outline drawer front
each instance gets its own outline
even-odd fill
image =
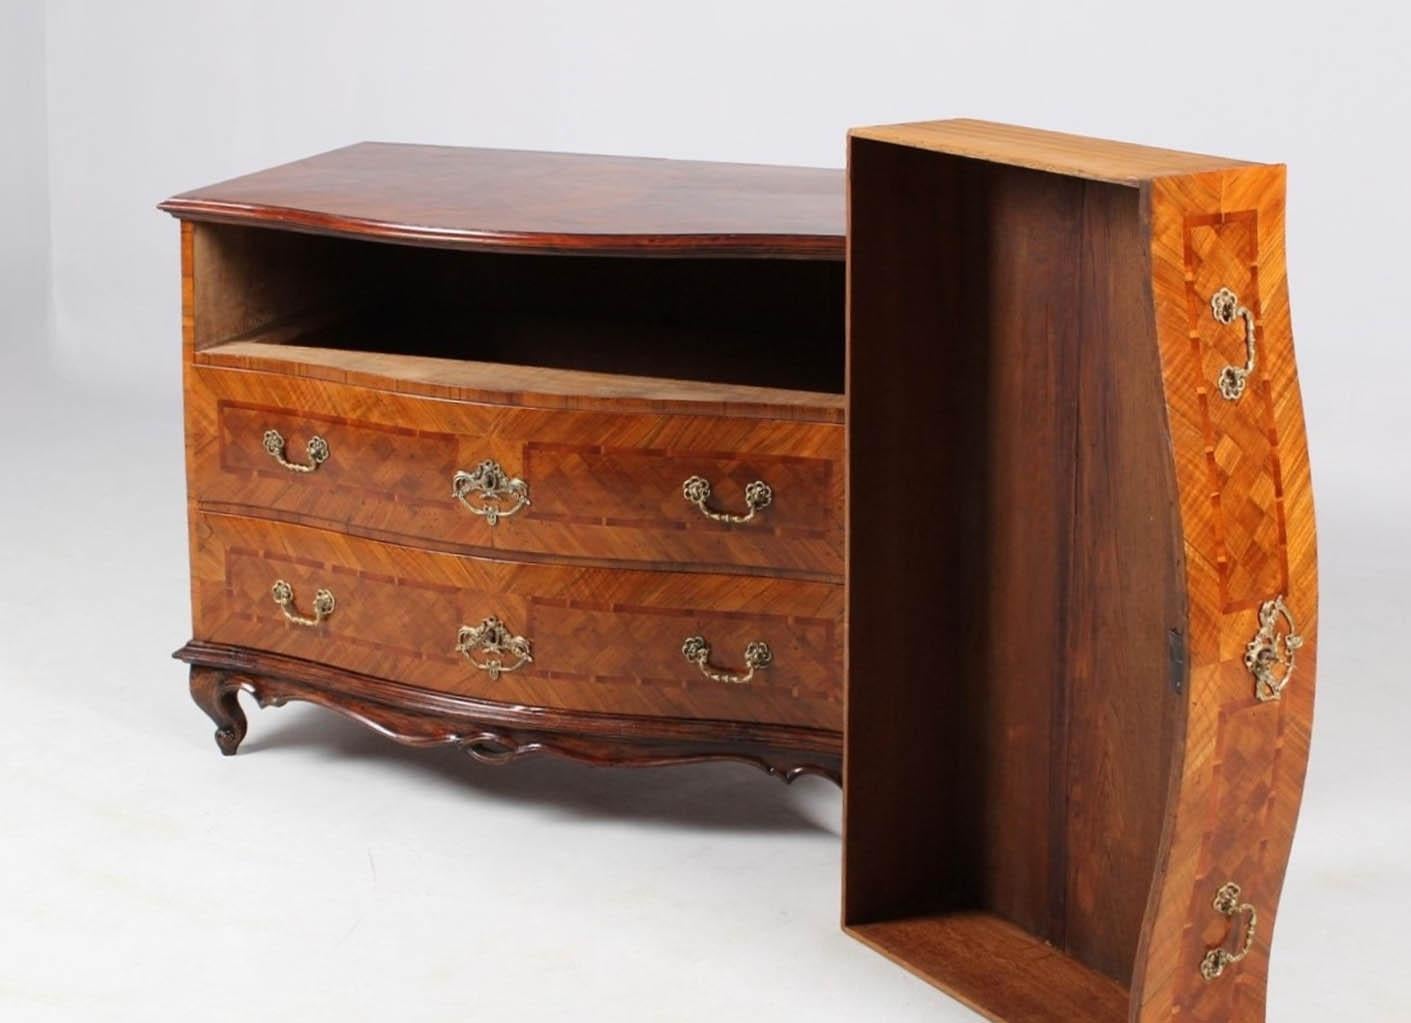
[[[419,550],[304,526],[198,512],[193,525],[195,636],[201,640],[272,651],[427,689],[525,705],[580,711],[793,724],[841,730],[842,592],[838,584],[778,578],[531,564]],[[745,681],[729,681],[749,674],[749,645],[765,643],[772,657]],[[710,648],[688,660],[682,645],[699,635]],[[497,650],[485,622],[493,617],[505,627]],[[286,583],[285,604],[277,603],[274,587]],[[331,597],[331,608],[318,609],[320,590]]]
[[[463,553],[499,552],[606,563],[646,563],[655,568],[767,572],[823,580],[842,578],[842,426],[729,416],[629,414],[509,407],[448,401],[265,373],[195,368],[187,395],[193,497],[211,510],[319,525],[402,544]],[[458,500],[454,480],[489,460],[524,487],[502,481],[497,498],[486,493],[493,481],[466,482]],[[694,503],[683,494],[686,482],[695,476],[709,484],[697,491]],[[760,496],[756,481],[768,485],[767,504]]]

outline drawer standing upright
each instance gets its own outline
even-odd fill
[[[853,935],[995,1020],[1011,1023],[1256,1023],[1264,1019],[1270,945],[1308,758],[1318,620],[1312,493],[1289,310],[1282,167],[959,119],[854,129],[849,144],[849,404],[848,657],[844,923]],[[881,493],[905,476],[909,492],[878,531],[859,496]],[[895,440],[924,430],[943,442],[907,449]]]

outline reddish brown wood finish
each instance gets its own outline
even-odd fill
[[[788,783],[810,773],[840,783],[841,737],[835,732],[776,725],[608,715],[567,714],[548,708],[528,707],[425,691],[270,653],[192,642],[175,655],[191,664],[191,689],[194,700],[217,725],[216,742],[225,755],[233,755],[247,732],[247,721],[238,701],[238,692],[249,692],[262,707],[283,705],[292,700],[311,702],[353,718],[405,745],[455,745],[481,763],[497,765],[537,755],[561,756],[595,766],[669,766],[696,762],[726,760],[750,764]]]
[[[331,706],[408,742],[456,742],[487,763],[545,750],[593,762],[665,763],[743,758],[789,780],[802,770],[838,776],[841,726],[842,190],[838,172],[365,144],[174,198],[163,207],[182,218],[183,314],[194,621],[192,696],[218,722],[221,748],[231,752],[245,729],[233,692],[243,687],[267,703],[296,697]],[[491,526],[452,499],[451,476],[488,458],[529,482],[531,505]],[[493,680],[455,653],[456,632],[493,614],[533,641],[534,663]],[[681,496],[688,476],[710,479],[715,510],[744,511],[744,487],[759,478],[774,487],[774,501],[747,524],[711,522]],[[740,672],[747,643],[768,641],[775,661],[744,685],[706,679],[680,648],[695,633],[709,640],[715,669]],[[320,586],[336,593],[336,612],[313,630],[287,622],[269,594],[276,577],[288,581],[303,612]],[[270,457],[261,440],[276,428],[295,462],[314,432],[327,440],[331,455],[315,472],[294,473]]]
[[[1052,946],[997,915],[960,911],[931,916],[911,917],[851,927],[852,935],[906,969],[941,986],[981,1015],[1008,1023],[1052,1023],[1056,1020],[1121,1022],[1127,1018],[1128,994],[1122,985],[1070,957],[1057,953]]]
[[[1302,785],[1312,701],[1316,611],[1312,509],[1283,270],[1282,169],[967,122],[865,129],[855,133],[850,154],[848,656],[844,925],[866,941],[998,1021],[1262,1021],[1268,944]],[[1261,603],[1287,598],[1305,641],[1294,682],[1282,701],[1259,702],[1245,658]],[[1223,366],[1244,362],[1243,328],[1215,321],[1210,300],[1222,285],[1239,292],[1258,325],[1259,368],[1237,402],[1215,387]],[[1211,900],[1231,880],[1260,914],[1251,954],[1211,981],[1200,970],[1209,950],[1239,943]],[[878,531],[863,499],[905,477],[912,498]],[[921,433],[947,440],[930,448],[905,443]],[[888,650],[890,671],[876,671],[876,650]]]
[[[355,538],[326,530],[203,513],[195,523],[196,637],[201,641],[278,653],[423,688],[522,705],[590,712],[768,722],[837,730],[841,723],[842,591],[838,585],[757,577],[586,568],[461,557]],[[495,679],[471,666],[456,650],[458,629],[493,616],[532,641],[534,663]],[[749,684],[735,685],[708,680],[681,654],[684,639],[701,634],[713,647],[712,663],[722,670],[744,671],[743,651],[754,640],[769,643],[775,660]],[[271,596],[271,587],[281,578],[291,584],[299,611],[308,616],[315,591],[326,588],[337,598],[336,610],[322,625],[312,628],[289,624]]]
[[[192,373],[188,441],[193,457],[193,495],[208,509],[278,518],[431,549],[599,564],[647,564],[657,568],[760,572],[841,582],[842,567],[842,426],[734,416],[592,412],[435,400],[269,372],[236,372],[200,367]],[[452,477],[489,458],[528,483],[531,505],[492,526],[453,498]],[[743,512],[745,488],[756,479],[772,486],[775,499],[750,522],[730,525],[710,520],[681,494],[685,479],[698,475],[711,480],[713,508]],[[300,474],[282,468],[262,447],[268,428],[283,434],[292,459],[301,459],[309,437],[326,439],[331,455],[315,472]]]
[[[834,170],[365,142],[176,196],[161,207],[182,219],[276,226],[284,229],[461,249],[614,254],[649,253],[656,256],[756,256],[840,260],[843,253],[843,201],[841,172]]]

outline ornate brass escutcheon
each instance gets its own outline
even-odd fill
[[[1237,400],[1244,394],[1248,376],[1254,372],[1256,364],[1256,326],[1253,312],[1239,302],[1238,296],[1228,288],[1222,287],[1212,296],[1211,303],[1212,313],[1215,319],[1222,324],[1229,325],[1237,318],[1243,319],[1247,358],[1244,366],[1227,365],[1219,374],[1217,385],[1222,396],[1228,400]]]
[[[483,516],[493,528],[502,517],[511,516],[530,504],[528,485],[524,480],[509,476],[496,461],[486,459],[469,472],[459,471],[453,476],[452,495],[476,515]],[[480,500],[476,504],[467,499],[473,495]],[[500,503],[514,501],[507,508]]]
[[[1215,910],[1232,921],[1237,917],[1243,915],[1247,918],[1238,950],[1231,952],[1228,947],[1228,936],[1226,943],[1207,952],[1200,965],[1201,976],[1208,982],[1215,980],[1223,974],[1227,967],[1244,959],[1252,948],[1257,936],[1258,913],[1253,905],[1241,901],[1242,891],[1238,884],[1230,881],[1219,889],[1213,902]]]
[[[694,663],[706,678],[719,683],[746,684],[753,679],[757,670],[767,667],[772,661],[772,652],[769,646],[760,640],[747,644],[744,656],[747,669],[743,674],[734,674],[715,669],[708,664],[711,652],[710,644],[700,635],[689,636],[683,643],[682,654],[689,662]]]
[[[330,450],[327,441],[319,435],[312,436],[306,444],[307,463],[292,462],[287,458],[285,450],[286,440],[278,430],[268,429],[263,436],[263,446],[267,453],[280,465],[291,472],[302,473],[311,473],[330,457]]]
[[[304,616],[298,613],[294,606],[294,595],[292,586],[284,580],[278,580],[272,587],[272,597],[288,621],[294,624],[306,627],[317,627],[332,614],[335,608],[335,599],[328,589],[319,589],[315,592],[313,606],[314,616]]]
[[[753,520],[758,512],[772,503],[772,489],[767,483],[757,480],[747,485],[744,493],[747,512],[740,514],[716,511],[709,508],[707,503],[712,493],[712,487],[708,480],[699,476],[692,476],[683,483],[683,495],[686,501],[697,506],[703,515],[712,520],[729,523],[743,523]]]
[[[456,649],[475,667],[487,673],[492,681],[496,680],[504,673],[512,672],[533,661],[530,641],[524,637],[512,634],[497,617],[491,616],[475,626],[462,626],[458,634]],[[477,652],[483,656],[484,660],[478,660],[474,656]],[[513,663],[505,663],[505,657],[513,657]]]
[[[1258,611],[1259,629],[1246,648],[1243,662],[1256,680],[1255,694],[1258,700],[1262,702],[1278,701],[1292,678],[1295,665],[1295,652],[1303,646],[1304,640],[1298,632],[1291,612],[1282,595],[1263,603]],[[1281,618],[1286,625],[1284,632],[1280,635],[1279,628]]]

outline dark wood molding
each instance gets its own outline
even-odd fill
[[[510,705],[423,690],[282,655],[193,641],[173,655],[191,666],[191,690],[194,701],[217,724],[216,741],[223,754],[233,756],[247,731],[247,720],[237,700],[239,691],[250,693],[261,707],[279,706],[296,699],[335,710],[403,744],[414,746],[455,745],[481,763],[502,764],[529,756],[549,754],[596,766],[663,766],[719,760],[747,763],[787,783],[809,773],[841,784],[841,735],[824,730],[762,723],[622,716]]]

